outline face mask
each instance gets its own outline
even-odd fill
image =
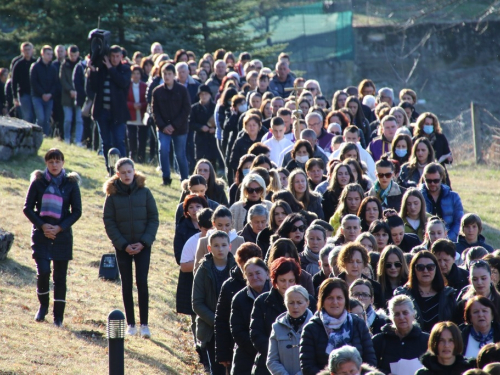
[[[432,134],[434,130],[434,126],[432,125],[424,125],[423,128],[424,133],[428,134]]]
[[[395,153],[398,157],[405,157],[407,154],[407,149],[397,149],[396,148]]]
[[[238,106],[238,110],[241,114],[242,113],[248,110],[247,104],[243,104]]]
[[[242,170],[243,176],[244,176],[248,175],[250,171],[250,169],[244,169]]]
[[[309,156],[307,155],[303,155],[305,156],[296,156],[295,159],[296,161],[301,163],[304,164],[309,160]]]

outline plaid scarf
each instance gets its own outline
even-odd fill
[[[62,215],[63,198],[61,192],[59,188],[65,175],[65,171],[63,168],[59,176],[52,176],[49,172],[47,168],[44,173],[44,177],[49,183],[42,197],[40,215],[46,217],[51,217],[56,219],[60,219]]]
[[[493,339],[493,329],[492,327],[488,333],[489,334],[483,335],[482,333],[478,332],[472,327],[471,331],[471,335],[473,339],[479,343],[479,349],[480,349],[488,343],[488,341],[494,340]]]

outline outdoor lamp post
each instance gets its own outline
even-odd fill
[[[126,323],[124,314],[119,310],[114,310],[108,315],[107,328],[108,347],[109,365],[109,375],[124,375],[124,342]]]

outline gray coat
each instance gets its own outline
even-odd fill
[[[300,368],[299,351],[300,339],[303,327],[311,319],[313,315],[311,311],[307,308],[307,316],[305,321],[297,333],[293,328],[287,318],[287,312],[281,314],[273,325],[269,343],[268,355],[266,363],[268,370],[274,375],[303,375]]]

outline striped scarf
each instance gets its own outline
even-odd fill
[[[61,192],[59,188],[65,175],[65,171],[63,168],[59,176],[52,176],[49,172],[47,168],[44,173],[44,177],[49,183],[42,197],[42,201],[41,205],[40,216],[51,217],[56,219],[60,219],[62,214],[63,199]]]

